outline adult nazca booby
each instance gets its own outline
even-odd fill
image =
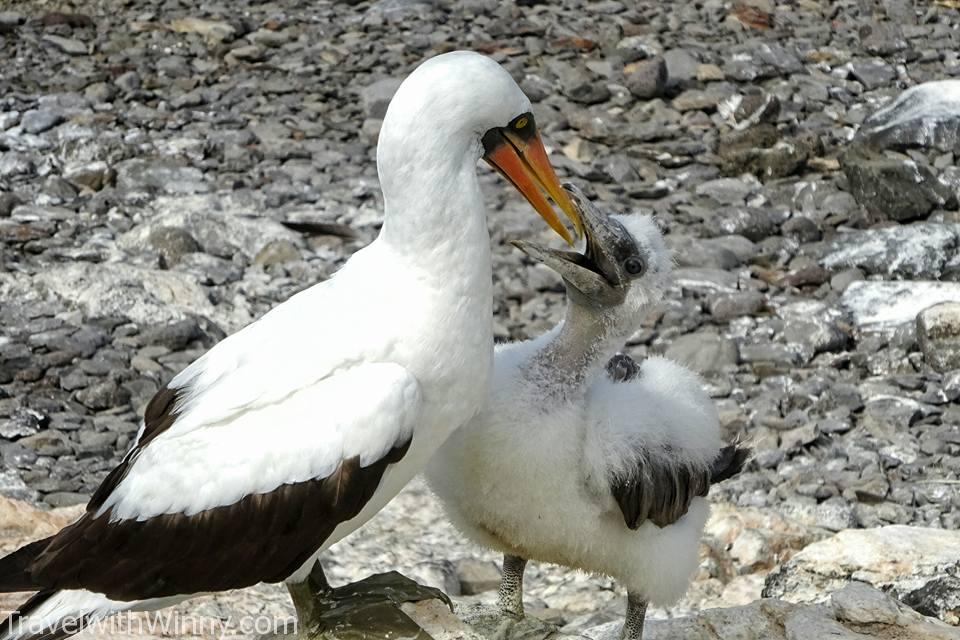
[[[621,638],[640,639],[647,603],[668,604],[683,596],[698,562],[698,543],[710,509],[704,497],[710,485],[740,471],[748,451],[734,445],[722,447],[717,412],[697,375],[664,358],[652,357],[638,365],[623,354],[610,359],[638,327],[644,309],[661,298],[671,272],[671,256],[653,219],[644,215],[605,217],[577,191],[573,190],[587,236],[586,255],[545,249],[529,243],[517,243],[526,253],[563,275],[569,299],[564,322],[537,339],[498,347],[495,356],[493,388],[485,410],[449,438],[427,466],[427,478],[454,524],[472,540],[505,554],[499,602],[501,612],[522,618],[522,576],[528,558],[613,576],[628,590],[628,608]]]
[[[386,113],[378,143],[377,161],[385,208],[383,230],[371,245],[355,254],[331,279],[299,293],[244,329],[227,338],[181,372],[149,404],[134,446],[94,493],[82,518],[49,538],[33,542],[0,560],[0,591],[37,591],[0,629],[2,640],[66,637],[85,624],[118,611],[160,608],[197,594],[303,577],[318,553],[367,521],[417,473],[450,432],[473,416],[486,400],[492,367],[492,283],[490,247],[476,164],[482,156],[501,171],[563,237],[571,237],[544,196],[549,195],[577,226],[579,217],[554,175],[536,129],[530,103],[506,71],[490,59],[467,51],[440,55],[422,64],[401,84]]]

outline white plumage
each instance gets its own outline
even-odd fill
[[[631,530],[610,488],[618,483],[643,482],[648,490],[658,490],[650,468],[684,468],[707,475],[721,448],[718,415],[698,376],[682,366],[657,356],[643,360],[638,377],[626,382],[613,381],[602,367],[638,326],[644,309],[660,298],[669,278],[671,259],[657,227],[649,216],[614,217],[629,233],[647,264],[646,273],[627,282],[626,299],[607,308],[587,299],[567,282],[568,293],[572,293],[565,320],[547,334],[529,341],[500,346],[495,352],[493,387],[484,411],[450,437],[428,465],[427,478],[455,525],[475,542],[518,558],[545,561],[615,577],[632,596],[664,606],[682,597],[698,564],[698,543],[710,510],[704,497],[692,497],[685,515],[662,529],[649,520]],[[500,606],[507,613],[522,615],[517,574],[508,575],[506,558]]]
[[[384,196],[385,222],[378,239],[354,255],[333,278],[302,292],[222,342],[179,374],[161,394],[133,449],[91,503],[91,509],[76,525],[0,560],[0,591],[41,590],[0,632],[3,639],[69,635],[57,626],[69,616],[91,621],[117,611],[162,607],[202,591],[241,587],[266,579],[302,579],[319,553],[371,518],[418,472],[451,431],[476,414],[488,395],[492,364],[492,292],[489,239],[476,166],[482,155],[522,167],[523,177],[501,167],[517,183],[533,185],[523,192],[549,223],[555,215],[537,190],[560,191],[533,124],[529,102],[507,72],[487,57],[461,51],[428,60],[403,82],[386,113],[378,146],[378,171]],[[284,535],[284,541],[271,546],[271,535]],[[560,207],[572,212],[569,200],[558,199]],[[330,504],[302,499],[318,495]]]

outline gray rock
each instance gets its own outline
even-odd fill
[[[228,52],[227,57],[228,60],[237,60],[249,62],[260,62],[267,58],[267,49],[262,46],[255,44],[248,44],[235,47]]]
[[[403,79],[395,78],[384,78],[362,88],[360,92],[362,102],[367,116],[371,118],[382,119],[385,114],[390,101],[401,83]]]
[[[854,149],[841,156],[841,165],[848,179],[850,190],[857,202],[872,212],[878,213],[899,221],[906,221],[923,217],[936,207],[942,207],[957,198],[949,186],[940,180],[933,169],[905,156],[897,158],[867,155]]]
[[[694,616],[662,620],[647,620],[643,636],[647,640],[714,640],[719,637],[728,640],[818,640],[824,638],[840,640],[862,640],[865,636],[879,640],[897,640],[901,638],[916,640],[955,640],[958,635],[955,629],[934,618],[926,617],[881,591],[870,586],[853,582],[832,593],[824,593],[825,605],[794,604],[786,600],[767,598],[739,607],[707,609]],[[580,637],[592,640],[610,640],[616,637],[622,622],[616,621],[602,626],[585,630]]]
[[[843,293],[840,303],[843,308],[849,312],[856,325],[862,329],[890,331],[906,324],[911,324],[915,322],[918,311],[943,302],[953,302],[960,303],[960,283],[951,283],[931,281],[890,282],[876,281],[852,282]]]
[[[184,349],[194,340],[201,336],[201,330],[197,321],[192,318],[182,320],[144,330],[138,337],[138,342],[143,345],[163,346],[172,351],[178,351]]]
[[[119,75],[115,78],[114,83],[118,88],[128,93],[138,90],[141,85],[141,80],[139,74],[135,71],[128,71]]]
[[[926,308],[916,315],[916,329],[918,342],[927,363],[936,371],[945,372],[960,368],[960,302],[944,302]]]
[[[130,396],[128,392],[111,380],[107,380],[96,384],[79,391],[76,395],[77,400],[82,404],[87,407],[94,410],[101,410],[124,404],[128,401]]]
[[[301,255],[300,251],[296,245],[286,240],[274,240],[265,245],[255,256],[253,262],[264,267],[276,264],[282,264],[288,262],[296,261],[301,259]]]
[[[199,316],[210,319],[220,326],[237,329],[249,322],[249,316],[226,305],[213,306],[205,292],[192,277],[170,271],[149,270],[122,264],[93,264],[80,262],[53,268],[37,277],[33,284],[41,286],[83,313],[85,317],[123,317],[145,326],[182,320],[189,316]]]
[[[948,265],[948,261],[960,245],[960,224],[919,223],[907,226],[894,226],[846,233],[838,236],[831,244],[821,262],[824,267],[831,269],[858,267],[869,274],[897,275],[917,279],[935,279],[940,277]]]
[[[739,360],[739,353],[736,343],[729,339],[716,334],[703,332],[679,336],[666,349],[665,356],[682,364],[700,373],[710,373],[723,371],[727,367],[735,366]]]
[[[719,178],[698,184],[693,192],[719,205],[745,205],[748,197],[761,186],[756,180],[750,181],[737,178]]]
[[[32,174],[35,170],[36,166],[33,157],[27,154],[9,151],[0,156],[0,178],[10,178]]]
[[[841,310],[816,301],[802,301],[789,304],[778,309],[777,313],[784,321],[782,336],[786,342],[799,348],[808,361],[816,354],[843,350],[850,342],[850,336],[842,330],[840,325],[846,321],[845,315]]]
[[[48,430],[29,436],[19,439],[18,443],[34,451],[41,456],[46,456],[57,457],[70,454],[74,450],[68,438],[64,433],[54,430]]]
[[[112,174],[107,163],[102,161],[94,161],[85,164],[72,166],[64,171],[64,178],[78,187],[85,187],[94,190],[101,190]]]
[[[40,430],[41,426],[47,422],[46,417],[39,412],[28,408],[24,408],[14,411],[7,419],[0,418],[0,436],[9,440],[14,440],[18,438],[35,434]]]
[[[719,322],[727,322],[737,317],[754,315],[765,306],[765,298],[760,292],[748,290],[734,293],[728,295],[715,297],[710,300],[709,309],[712,316]]]
[[[41,38],[55,47],[59,50],[70,55],[78,56],[81,55],[86,55],[89,53],[88,46],[84,43],[78,40],[55,35],[46,35]]]
[[[663,51],[662,45],[653,35],[635,35],[623,38],[616,44],[616,53],[624,63],[632,62],[643,59],[648,59],[660,55]]]
[[[666,87],[668,78],[667,65],[662,57],[657,57],[652,59],[639,61],[628,65],[624,72],[624,82],[628,89],[634,97],[643,100],[648,100],[662,95]]]
[[[851,63],[851,73],[855,79],[862,83],[866,89],[871,90],[881,87],[889,83],[896,78],[896,73],[893,68],[880,59],[869,60]]]
[[[456,571],[460,586],[461,595],[473,595],[497,590],[500,584],[501,572],[497,564],[493,562],[469,559],[456,562]]]
[[[852,283],[864,280],[864,273],[858,268],[849,268],[834,274],[831,278],[830,283],[833,290],[843,293]]]
[[[698,69],[700,65],[700,60],[688,49],[677,48],[668,50],[663,53],[663,58],[667,67],[668,76],[671,81],[680,82],[688,82],[696,79]]]
[[[10,216],[14,208],[20,203],[20,199],[15,194],[9,193],[0,193],[0,218]]]
[[[599,80],[582,67],[558,63],[550,66],[552,70],[557,73],[563,93],[572,101],[587,105],[597,104],[608,100],[611,96],[610,91],[604,82]]]
[[[707,222],[708,228],[715,236],[728,235],[738,235],[743,236],[755,242],[776,234],[780,225],[789,218],[790,212],[785,209],[773,209],[754,207],[726,207],[716,210]]]
[[[674,284],[684,290],[705,294],[728,293],[738,290],[738,279],[736,274],[717,269],[690,267],[685,267],[674,270]]]
[[[21,126],[26,133],[37,134],[42,133],[65,121],[62,113],[48,109],[34,109],[24,113],[21,119]]]
[[[209,42],[214,43],[218,43],[231,40],[236,34],[236,28],[228,22],[204,19],[195,17],[185,17],[169,21],[169,25],[172,30],[178,33],[195,33],[201,35]]]
[[[168,159],[155,159],[135,158],[117,163],[117,187],[122,190],[136,191],[143,190],[154,192],[177,194],[188,194],[208,192],[211,186],[204,180],[203,173],[196,168],[184,166]]]
[[[20,111],[8,111],[0,113],[0,132],[9,129],[19,123],[21,116]]]
[[[231,194],[213,194],[155,198],[148,206],[150,213],[143,222],[124,234],[118,244],[127,251],[137,251],[144,246],[149,246],[151,235],[160,229],[169,228],[183,229],[193,237],[205,253],[222,258],[232,259],[238,250],[251,262],[265,245],[275,240],[284,240],[297,245],[300,241],[300,236],[277,221],[263,217],[262,212],[266,205],[262,198],[246,192],[235,192]]]
[[[799,349],[788,345],[765,342],[756,344],[742,344],[739,348],[739,356],[741,361],[753,365],[760,365],[765,368],[771,365],[781,369],[790,370],[803,363],[804,358]]]
[[[148,244],[158,252],[162,261],[161,266],[169,268],[179,263],[185,255],[202,250],[200,245],[187,230],[177,227],[161,227],[153,230],[148,237]]]
[[[809,545],[768,576],[763,592],[765,597],[780,597],[793,602],[819,602],[832,590],[841,589],[854,582],[866,583],[897,597],[912,593],[943,576],[945,568],[956,565],[960,543],[960,532],[894,525],[865,530],[845,530],[828,539]]]
[[[960,624],[960,577],[954,576],[944,576],[939,578],[935,578],[917,589],[903,594],[902,599],[904,603],[925,616],[940,617],[950,624],[956,625]]]
[[[68,507],[85,504],[90,500],[90,495],[76,492],[59,491],[55,491],[44,496],[43,500],[49,505],[54,508],[63,507]]]
[[[904,91],[895,100],[866,119],[856,135],[856,143],[876,149],[904,149],[914,147],[931,148],[946,152],[960,153],[960,80],[943,80],[919,84]]]

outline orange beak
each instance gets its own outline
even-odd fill
[[[574,244],[574,239],[546,198],[551,198],[573,224],[579,238],[584,231],[580,215],[567,194],[561,187],[557,177],[549,161],[531,114],[523,114],[506,127],[492,129],[485,134],[482,140],[485,152],[484,159],[509,181],[520,192],[547,223],[554,230],[570,244]]]

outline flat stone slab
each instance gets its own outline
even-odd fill
[[[843,293],[840,303],[851,315],[855,324],[862,330],[893,330],[906,323],[913,323],[918,313],[927,307],[944,302],[960,302],[960,283],[932,281],[859,281],[851,284]]]

